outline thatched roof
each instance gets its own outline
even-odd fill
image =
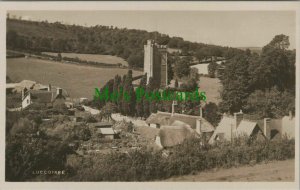
[[[161,145],[164,147],[171,147],[180,144],[186,139],[190,138],[196,135],[194,131],[189,126],[185,125],[176,126],[176,124],[180,124],[178,122],[174,122],[175,125],[169,126],[161,126],[159,133],[159,136],[161,141]]]
[[[161,125],[171,125],[175,122],[173,121],[180,121],[189,125],[192,129],[196,129],[197,121],[197,120],[201,119],[202,123],[202,129],[204,129],[205,130],[201,132],[210,132],[214,131],[214,126],[211,124],[205,119],[200,117],[201,116],[197,116],[182,114],[175,113],[174,112],[173,117],[171,113],[165,112],[158,112],[155,114],[151,114],[146,121],[147,124],[151,124],[152,123]]]
[[[224,115],[213,134],[208,142],[212,143],[215,141],[216,137],[222,135],[224,139],[225,140],[229,140],[229,141],[233,138],[231,137],[241,136],[245,135],[249,137],[258,133],[262,134],[263,137],[263,133],[260,126],[262,122],[257,121],[253,121],[245,119],[242,120],[236,128],[236,130],[234,129],[236,124],[235,121],[234,117],[233,117],[229,115]]]
[[[251,136],[256,126],[257,128],[258,126],[257,122],[242,120],[237,129],[236,132],[237,135],[244,135]]]
[[[201,125],[202,123],[201,127],[201,131],[202,133],[205,132],[203,133],[213,132],[215,129],[215,127],[209,122],[205,119],[203,118],[201,118]]]
[[[146,123],[148,124],[152,124],[150,123],[154,124],[167,125],[169,124],[170,116],[171,118],[171,113],[161,112],[160,112],[155,113],[157,114],[153,113],[147,118]]]

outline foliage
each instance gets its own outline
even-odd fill
[[[249,50],[235,56],[225,63],[225,69],[222,74],[221,81],[223,88],[221,95],[222,101],[219,106],[222,112],[228,112],[232,113],[244,109],[248,111],[249,113],[257,115],[260,117],[266,116],[279,117],[286,113],[288,109],[294,110],[295,86],[295,51],[287,50],[289,44],[288,40],[288,36],[282,35],[278,35],[273,38],[273,40],[263,48],[261,55],[255,53],[251,54]],[[280,106],[284,104],[289,106]]]
[[[62,57],[61,53],[58,53],[57,57],[57,61],[61,61],[62,59]]]
[[[201,145],[201,139],[190,139],[170,150],[171,154],[166,157],[162,152],[144,148],[126,153],[116,152],[94,158],[89,165],[78,168],[75,175],[69,180],[84,181],[146,181],[159,180],[178,175],[185,175],[197,171],[202,171],[213,168],[230,167],[249,164],[253,162],[258,163],[263,161],[278,160],[282,160],[294,158],[295,154],[295,141],[291,140],[283,139],[279,141],[249,141],[249,139],[239,139],[233,144],[227,142],[223,142],[213,145]]]
[[[68,169],[65,167],[66,155],[73,153],[64,141],[61,141],[56,138],[49,137],[42,132],[37,129],[35,123],[27,119],[21,118],[14,125],[9,134],[6,138],[5,169],[5,175],[7,181],[24,181],[32,179],[38,176],[34,175],[34,171],[47,170],[63,170]]]
[[[179,87],[178,80],[179,79],[175,79],[175,88],[178,88]]]
[[[181,59],[180,59],[176,61],[174,68],[174,74],[177,78],[181,78],[185,76],[188,76],[190,73],[190,69],[188,60],[185,58]]]
[[[144,115],[144,104],[143,106],[145,99],[144,101],[144,97],[142,97],[141,100],[137,100],[136,105],[136,113],[138,117],[143,117]],[[147,76],[147,72],[142,78],[139,85],[139,88],[144,89],[146,89]],[[138,93],[137,91],[136,93]]]
[[[225,112],[229,111],[231,113],[239,111],[246,103],[246,100],[249,95],[250,91],[249,82],[250,78],[248,70],[249,64],[249,56],[244,53],[234,57],[231,61],[226,64],[225,70],[222,76],[222,78],[221,82],[223,86],[223,91],[222,89],[221,94],[222,102],[220,103],[221,111]]]
[[[109,121],[109,120],[113,120],[112,118],[112,114],[116,112],[117,108],[115,104],[110,102],[108,102],[101,108],[100,112],[101,110],[99,117],[100,115],[100,121],[104,118]]]
[[[131,29],[97,25],[92,27],[86,27],[74,25],[67,25],[57,22],[53,23],[21,20],[13,19],[7,19],[7,48],[12,49],[39,52],[72,52],[94,54],[98,54],[115,55],[123,58],[127,60],[130,67],[134,68],[136,67],[143,68],[143,46],[148,39],[155,39],[158,44],[167,45],[171,48],[178,48],[182,50],[182,55],[195,55],[197,51],[204,52],[205,56],[209,56],[213,53],[217,53],[218,55],[229,55],[231,56],[241,51],[238,49],[185,41],[179,37],[170,37],[167,35],[156,32],[149,32],[142,30]]]
[[[258,90],[257,90],[248,97],[247,104],[244,109],[250,114],[251,114],[255,115],[257,119],[260,119],[268,117],[269,118],[279,118],[285,115],[288,115],[290,110],[295,110],[295,95],[288,91],[280,92],[277,88],[273,87],[272,89],[264,91]]]
[[[217,126],[221,119],[221,116],[219,112],[218,107],[215,103],[211,102],[210,102],[204,106],[203,109],[203,117],[213,125],[213,126]]]
[[[214,78],[215,78],[215,74],[218,68],[218,64],[214,61],[210,62],[212,63],[209,63],[208,67],[208,71],[209,77]]]

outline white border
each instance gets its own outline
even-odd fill
[[[1,128],[0,135],[0,143],[1,147],[0,154],[1,168],[0,177],[0,189],[67,189],[71,188],[76,189],[121,189],[125,190],[140,189],[299,189],[299,78],[299,40],[300,6],[300,2],[0,2],[0,37],[1,41],[0,48],[0,85],[1,89],[0,94],[0,124]],[[6,40],[5,36],[6,32],[6,10],[153,10],[166,10],[186,11],[190,10],[209,11],[259,11],[257,10],[266,11],[282,10],[297,11],[296,44],[297,55],[296,60],[296,133],[295,182],[183,182],[132,182],[128,183],[122,182],[55,182],[5,182],[4,176],[5,172],[4,168],[5,164],[4,160],[5,150],[5,88],[6,64],[5,45]]]

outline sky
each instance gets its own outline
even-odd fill
[[[290,49],[294,49],[296,45],[296,14],[292,11],[9,11],[10,15],[22,16],[23,19],[38,20],[46,20],[49,22],[54,22],[59,21],[68,24],[74,24],[86,26],[104,25],[109,26],[115,26],[119,28],[138,29],[146,30],[150,32],[155,31],[173,36],[181,37],[186,40],[196,42],[234,47],[262,47],[271,41],[274,36],[278,34],[284,34],[290,37]]]

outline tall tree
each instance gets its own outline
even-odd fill
[[[123,109],[125,114],[128,115],[132,115],[134,114],[135,102],[135,97],[134,90],[132,82],[132,70],[128,70],[128,72],[125,81],[124,85],[123,100],[124,100],[123,105]]]
[[[263,47],[262,53],[259,59],[256,63],[252,65],[252,73],[251,77],[254,84],[258,87],[256,88],[262,90],[266,89],[270,89],[275,86],[277,86],[279,91],[283,91],[286,89],[290,89],[294,88],[295,84],[295,62],[289,56],[291,51],[286,50],[289,44],[288,37],[284,35],[276,35],[270,43]]]
[[[174,73],[177,78],[181,78],[185,76],[188,76],[190,73],[190,69],[188,59],[184,58],[180,59],[175,63],[174,69]]]
[[[218,64],[214,61],[210,61],[212,62],[208,65],[208,71],[209,77],[214,78],[215,78],[215,74],[218,68]]]
[[[246,104],[247,97],[249,96],[250,90],[249,80],[250,78],[248,71],[249,63],[249,57],[244,53],[234,57],[231,61],[227,62],[222,78],[221,82],[223,86],[223,90],[221,91],[221,95],[222,101],[220,104],[220,108],[222,112],[224,112],[228,111],[231,113],[238,111]]]
[[[142,94],[139,100],[137,97],[136,108],[137,114],[139,117],[143,117],[144,115],[144,109],[143,105],[145,100],[144,97],[144,93],[146,89],[147,73],[142,77],[142,78],[140,82],[139,87],[140,92],[136,92]]]

